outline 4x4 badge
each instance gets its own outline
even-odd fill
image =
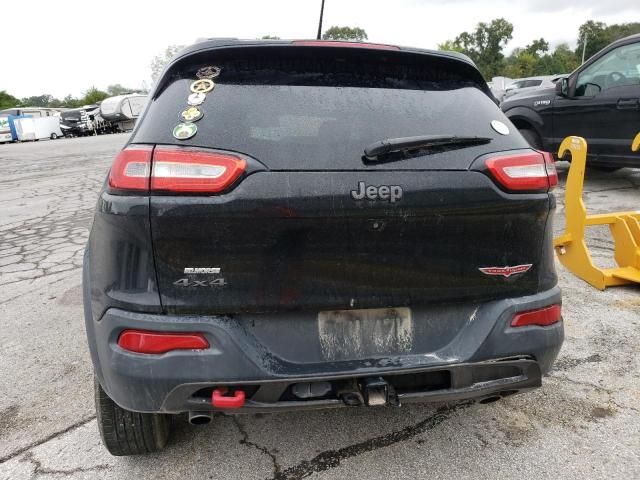
[[[522,265],[499,267],[483,267],[478,269],[482,272],[487,275],[494,276],[503,276],[507,278],[513,275],[527,272],[532,266],[532,264],[522,264]]]

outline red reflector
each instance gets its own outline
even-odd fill
[[[111,189],[127,190],[148,191],[149,187],[149,179],[152,147],[144,145],[135,145],[124,148],[116,157],[109,173],[108,184]]]
[[[518,191],[548,191],[550,186],[550,181],[544,157],[540,152],[532,152],[531,153],[517,154],[490,158],[486,161],[486,165],[493,177],[504,187],[509,190]]]
[[[546,307],[542,309],[529,311],[516,314],[511,321],[511,327],[536,326],[548,326],[558,322],[561,320],[561,305],[551,305],[553,306]]]
[[[205,337],[199,333],[165,333],[135,330],[125,330],[120,335],[118,339],[118,345],[122,348],[132,352],[150,354],[160,354],[175,350],[189,350],[193,349],[200,350],[209,348],[209,344]]]
[[[246,169],[246,161],[238,157],[232,155],[177,148],[161,147],[156,147],[153,156],[153,166],[151,174],[151,191],[157,191],[199,193],[215,193],[223,191],[235,182]]]
[[[299,40],[293,42],[293,45],[304,46],[329,47],[365,48],[367,49],[390,50],[394,50],[399,51],[400,49],[398,46],[382,44],[359,42],[337,41],[308,40]]]

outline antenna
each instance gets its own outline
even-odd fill
[[[325,0],[322,0],[321,5],[320,15],[318,29],[317,36],[317,40],[321,40],[322,28],[323,15]]]

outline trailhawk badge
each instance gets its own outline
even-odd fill
[[[527,272],[532,266],[532,264],[525,264],[521,265],[514,266],[496,267],[483,267],[478,269],[482,272],[487,275],[494,276],[503,276],[507,278],[513,275]]]

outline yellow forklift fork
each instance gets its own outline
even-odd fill
[[[582,198],[587,152],[587,144],[583,137],[572,136],[564,139],[560,146],[558,154],[561,159],[567,151],[571,153],[571,164],[566,182],[565,199],[566,229],[564,233],[554,240],[554,247],[561,263],[577,276],[602,291],[607,287],[635,282],[640,283],[640,211],[616,212],[606,214],[588,215]],[[614,256],[618,268],[601,269],[594,265],[585,242],[585,228],[598,225],[608,225],[615,243]],[[632,151],[640,151],[640,132],[635,138],[632,144]]]

